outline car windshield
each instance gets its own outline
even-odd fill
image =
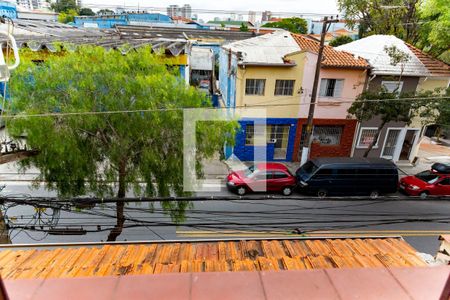
[[[251,166],[247,168],[244,172],[244,175],[247,177],[249,177],[253,175],[253,173],[254,175],[256,171],[258,171],[257,167],[253,165],[251,165]]]
[[[424,171],[415,175],[415,177],[421,180],[430,184],[432,184],[436,182],[439,178],[439,175],[436,174],[430,171]]]
[[[315,164],[310,161],[308,161],[298,170],[298,174],[303,180],[307,180],[308,179],[315,173],[318,168]]]

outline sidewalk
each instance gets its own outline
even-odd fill
[[[438,145],[435,141],[425,138],[421,142],[417,156],[419,157],[418,162],[414,165],[407,163],[406,164],[398,163],[399,173],[400,176],[417,174],[422,171],[430,169],[432,164],[437,162],[450,164],[450,146]],[[220,161],[217,159],[205,161],[203,164],[204,168],[204,174],[206,179],[225,179],[229,169],[226,162]],[[293,173],[300,167],[300,162],[283,162]],[[248,165],[253,162],[242,162]]]

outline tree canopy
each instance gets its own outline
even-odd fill
[[[79,12],[79,15],[82,16],[93,16],[96,14],[91,10],[93,9],[87,8],[81,8]]]
[[[66,12],[66,13],[70,10],[74,10],[78,12],[79,8],[77,5],[76,0],[59,0],[51,4],[51,8],[56,12],[60,13],[62,12]]]
[[[97,14],[98,15],[109,15],[114,14],[114,11],[113,11],[109,9],[102,9],[98,11]]]
[[[29,60],[24,60],[14,74],[11,85],[14,96],[14,110],[18,116],[9,123],[9,130],[13,136],[27,135],[27,145],[40,151],[38,155],[22,161],[22,167],[36,166],[40,171],[40,179],[47,181],[47,187],[57,191],[60,196],[83,195],[89,193],[101,196],[115,194],[119,198],[124,197],[126,192],[131,190],[140,195],[155,196],[168,196],[173,193],[183,195],[183,155],[182,150],[183,112],[175,108],[192,107],[210,107],[209,100],[194,88],[188,87],[178,74],[167,70],[165,57],[152,53],[147,46],[122,56],[121,51],[107,51],[103,48],[86,46],[65,55],[51,56],[42,64],[36,65]],[[233,136],[229,134],[235,125],[218,125],[201,123],[196,125],[199,133],[197,155],[199,160],[212,155],[222,147],[225,141],[232,142]],[[45,114],[50,113],[80,113],[76,115],[37,117],[20,117],[20,115]],[[141,113],[105,113],[131,110],[155,110]]]
[[[450,42],[450,6],[447,0],[427,0],[420,5],[419,12],[421,20],[420,35],[417,44],[418,46],[431,54],[438,57],[444,61],[450,64],[450,52],[449,48]]]
[[[293,33],[306,34],[307,32],[307,23],[304,19],[296,17],[291,17],[293,18],[287,18],[280,20],[282,21],[267,23],[262,26],[263,27],[274,28],[278,28],[287,30]]]
[[[329,45],[333,47],[335,47],[346,44],[354,41],[353,40],[351,37],[344,35],[340,35],[342,36],[339,36],[330,41]]]
[[[74,22],[74,17],[78,15],[78,13],[77,11],[73,9],[70,9],[64,12],[60,12],[58,16],[58,21],[62,23],[67,23]]]
[[[420,0],[394,0],[387,2],[383,0],[338,0],[338,9],[343,12],[343,18],[347,21],[349,25],[353,27],[359,23],[360,38],[374,34],[379,34],[394,35],[408,42],[413,43],[417,40],[419,25],[417,25],[419,16],[417,10]]]
[[[240,30],[242,32],[248,32],[249,30],[248,26],[244,23],[241,23]]]

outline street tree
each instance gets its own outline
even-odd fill
[[[79,12],[79,15],[82,16],[93,16],[96,14],[91,10],[93,9],[87,8],[81,8]]]
[[[382,130],[387,123],[393,121],[410,123],[416,110],[414,110],[411,101],[401,100],[401,98],[414,96],[404,93],[399,90],[402,77],[404,71],[405,65],[411,58],[409,54],[399,49],[394,45],[390,46],[385,46],[384,50],[390,59],[390,65],[395,66],[400,65],[400,71],[397,82],[396,88],[392,91],[387,91],[383,86],[379,90],[371,91],[366,91],[359,95],[349,108],[348,112],[356,117],[360,122],[369,120],[378,117],[381,121],[373,140],[364,154],[366,158],[376,143]]]
[[[308,33],[307,32],[307,23],[304,19],[296,17],[291,17],[293,18],[285,18],[280,21],[267,23],[262,26],[262,27],[273,28],[277,28],[284,29],[293,33],[304,34]]]
[[[330,41],[329,45],[333,47],[335,47],[346,44],[354,41],[353,40],[351,37],[344,35],[340,36],[339,36]]]
[[[414,115],[414,112],[412,104],[413,102],[409,100],[404,100],[401,98],[410,97],[408,94],[399,94],[395,92],[389,92],[384,89],[373,91],[366,91],[362,93],[357,97],[348,110],[350,114],[354,115],[359,122],[367,121],[375,118],[379,118],[380,122],[375,135],[371,143],[364,154],[364,157],[367,157],[377,141],[381,132],[386,124],[392,121],[410,123]]]
[[[116,196],[120,200],[130,191],[139,196],[158,196],[183,195],[183,107],[195,108],[210,107],[210,102],[205,95],[194,88],[187,86],[175,69],[169,71],[166,65],[170,65],[163,53],[154,55],[149,47],[142,47],[136,50],[130,50],[125,56],[119,51],[108,51],[100,47],[83,46],[76,51],[48,57],[44,63],[37,65],[25,58],[11,80],[11,89],[14,96],[14,117],[9,123],[9,132],[15,137],[26,135],[28,146],[39,151],[37,155],[19,162],[24,169],[35,167],[39,169],[40,174],[37,179],[44,181],[48,189],[57,191],[60,198],[79,195]],[[196,170],[190,170],[193,176],[201,173],[201,161],[213,155],[223,147],[224,142],[233,143],[235,123],[200,123],[196,124],[197,135]],[[117,201],[117,226],[109,235],[108,240],[114,240],[121,232],[125,218],[123,214],[124,201]],[[188,207],[186,201],[163,204],[182,211]],[[173,211],[172,217],[179,220],[180,215]]]
[[[417,10],[421,0],[395,0],[387,2],[383,0],[337,0],[339,10],[343,12],[343,17],[347,22],[347,24],[353,28],[358,24],[361,38],[374,34],[379,34],[394,35],[408,42],[412,43],[417,42],[419,25],[418,22],[419,17]]]

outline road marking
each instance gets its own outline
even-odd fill
[[[272,231],[268,232],[256,231],[239,231],[235,230],[213,231],[183,231],[181,230],[176,232],[177,235],[185,237],[215,237],[219,236],[236,237],[268,237],[293,236],[328,237],[349,236],[353,237],[362,236],[384,236],[388,235],[397,236],[437,236],[445,234],[450,234],[450,231],[442,230],[363,230],[359,231],[355,230],[349,231],[321,231],[304,233],[304,234],[293,233],[286,231]]]

